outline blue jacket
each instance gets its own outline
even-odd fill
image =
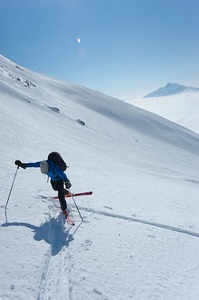
[[[57,181],[61,179],[65,181],[67,181],[69,180],[64,172],[55,164],[51,161],[50,160],[46,160],[47,164],[48,162],[49,167],[47,175],[54,181]],[[29,163],[26,163],[26,167],[32,167],[36,168],[41,166],[40,165],[41,161],[37,162]]]

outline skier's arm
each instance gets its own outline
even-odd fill
[[[37,162],[29,163],[24,164],[27,166],[25,167],[34,167],[35,168],[40,167],[40,165],[41,161]]]
[[[17,160],[15,161],[15,165],[17,165],[19,167],[26,169],[28,167],[40,167],[40,165],[41,161],[32,163],[23,163],[19,160]]]

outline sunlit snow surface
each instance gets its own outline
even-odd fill
[[[53,299],[89,300],[164,299],[199,299],[199,259],[197,254],[199,249],[199,204],[198,200],[199,178],[199,137],[196,133],[160,117],[92,90],[46,77],[32,72],[0,56],[0,120],[1,124],[0,211],[0,299]],[[19,169],[16,178],[6,212],[5,206],[16,170],[14,162],[17,158],[25,162],[33,162],[47,158],[48,153],[54,150],[60,152],[70,167],[67,174],[72,183],[72,192],[93,190],[93,196],[75,198],[84,219],[82,223],[70,197],[68,203],[76,222],[75,227],[69,227],[64,221],[57,200],[51,200],[46,197],[56,195],[47,180],[38,169]],[[86,123],[84,127],[79,124],[78,119]]]

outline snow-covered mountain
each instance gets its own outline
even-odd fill
[[[59,299],[81,300],[168,299],[198,299],[199,293],[198,281],[199,269],[199,260],[196,254],[199,248],[198,191],[199,182],[198,171],[199,137],[196,133],[151,113],[98,92],[41,75],[28,70],[0,56],[0,137],[1,143],[0,224],[0,299]],[[93,196],[75,198],[85,222],[82,222],[71,199],[67,200],[76,222],[76,227],[70,227],[65,223],[57,201],[49,197],[56,194],[38,169],[27,168],[16,171],[15,160],[19,158],[23,162],[38,161],[46,158],[52,150],[60,152],[70,167],[67,173],[72,185],[72,192],[92,190]],[[6,211],[5,205],[13,182],[12,192]]]
[[[163,117],[169,120],[179,124],[199,134],[199,117],[198,119],[199,111],[199,92],[195,91],[187,90],[183,92],[175,95],[157,97],[153,97],[145,99],[135,99],[127,102],[138,107],[154,113]]]
[[[199,92],[199,88],[190,87],[178,84],[179,83],[166,83],[168,84],[164,87],[162,87],[153,92],[150,93],[145,96],[144,97],[144,98],[159,97],[173,95],[178,94],[184,92]]]

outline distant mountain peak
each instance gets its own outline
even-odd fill
[[[199,92],[199,88],[191,87],[186,86],[178,84],[179,83],[166,83],[168,84],[164,87],[162,87],[151,93],[143,97],[143,98],[156,97],[167,96],[181,93],[185,91],[191,92],[189,91],[195,92]]]

